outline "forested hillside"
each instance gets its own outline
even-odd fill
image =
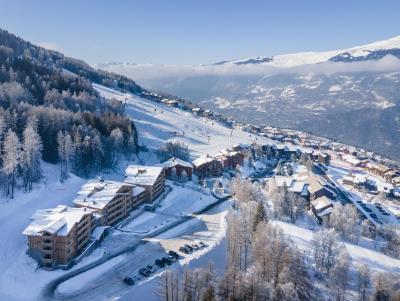
[[[31,189],[32,183],[41,177],[40,165],[41,159],[52,163],[61,162],[61,180],[71,171],[80,176],[90,176],[104,168],[112,167],[120,155],[130,155],[137,150],[137,133],[134,123],[124,113],[123,103],[102,99],[93,88],[91,82],[95,82],[108,86],[117,86],[138,94],[142,89],[131,80],[115,74],[95,70],[82,61],[64,57],[61,53],[50,51],[34,45],[3,30],[0,30],[0,181],[5,194],[12,196],[16,182],[21,181],[25,189]]]

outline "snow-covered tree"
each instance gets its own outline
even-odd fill
[[[328,226],[334,228],[337,233],[339,233],[344,240],[349,241],[353,243],[357,243],[359,239],[360,233],[360,227],[357,209],[351,204],[347,204],[344,206],[337,202],[334,207],[331,214],[329,219]]]
[[[21,161],[21,165],[22,169],[24,186],[26,190],[30,191],[32,188],[32,183],[40,178],[41,174],[41,170],[42,148],[43,148],[41,138],[37,132],[35,126],[30,124],[25,129],[23,133],[23,141]]]
[[[337,261],[339,255],[342,248],[341,244],[339,242],[338,236],[334,229],[324,229],[314,233],[313,241],[312,242],[313,256],[316,267],[319,271],[329,276],[332,269],[335,265]]]
[[[348,286],[349,278],[349,272],[351,261],[350,255],[348,253],[345,249],[342,249],[335,263],[331,272],[330,279],[331,287],[333,291],[335,296],[335,300],[340,301],[345,300],[346,290]]]
[[[2,158],[3,162],[3,166],[2,170],[6,178],[5,192],[7,196],[14,197],[14,190],[16,182],[17,170],[20,164],[20,159],[21,147],[19,139],[15,132],[9,129],[5,138]]]
[[[118,158],[118,153],[120,153],[122,149],[123,143],[123,136],[122,132],[120,128],[116,128],[111,131],[110,136],[111,146],[112,148],[113,166],[117,164]]]
[[[358,300],[361,301],[367,301],[370,294],[371,282],[371,272],[369,268],[366,264],[361,264],[357,266],[357,269],[356,280],[358,295]]]

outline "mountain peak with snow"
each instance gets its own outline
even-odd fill
[[[352,47],[347,49],[329,51],[319,52],[304,52],[285,54],[265,57],[261,56],[239,60],[234,60],[222,61],[213,65],[220,65],[233,64],[237,65],[252,64],[258,64],[269,65],[277,67],[291,67],[309,64],[313,64],[325,62],[346,62],[372,60],[380,59],[387,55],[391,55],[400,58],[400,35],[389,39],[378,41],[365,45]]]

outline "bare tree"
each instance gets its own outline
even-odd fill
[[[366,264],[360,264],[357,268],[357,279],[356,277],[359,301],[367,301],[370,294],[371,280],[371,272],[369,268]]]

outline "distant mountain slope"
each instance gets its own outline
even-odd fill
[[[102,68],[133,78],[143,86],[177,95],[233,116],[239,120],[308,130],[320,135],[327,136],[367,148],[394,158],[400,159],[400,145],[397,141],[400,125],[400,35],[390,39],[352,48],[323,52],[307,52],[220,62],[212,65],[190,66],[164,66],[115,63],[107,65],[102,63]]]

